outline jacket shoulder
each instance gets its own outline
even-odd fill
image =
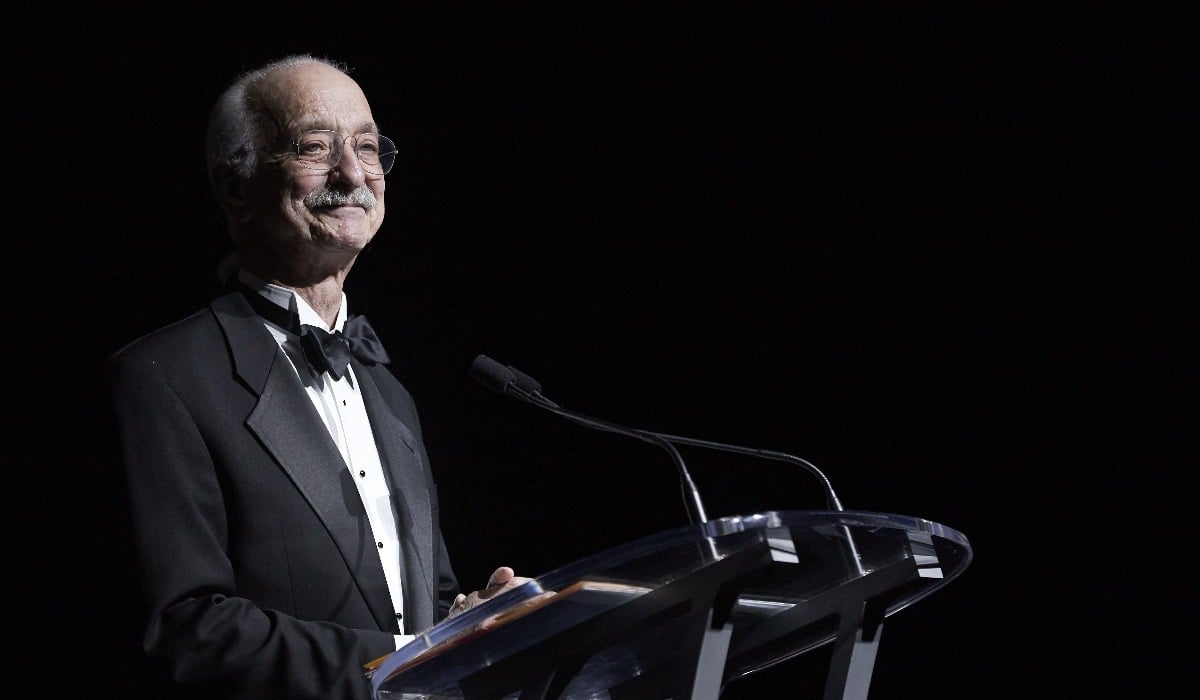
[[[110,360],[115,361],[123,359],[139,359],[146,360],[166,356],[175,356],[181,350],[193,345],[197,339],[219,330],[212,309],[205,308],[194,312],[185,317],[151,331],[127,343],[110,354]]]
[[[253,311],[239,294],[233,293],[217,297],[209,305],[173,322],[149,332],[129,342],[110,354],[110,362],[126,359],[143,361],[166,358],[176,358],[194,353],[199,348],[211,348],[213,341],[224,338],[221,316],[230,317],[253,317]]]

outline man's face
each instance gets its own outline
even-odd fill
[[[257,175],[245,184],[247,201],[246,216],[254,241],[243,243],[294,264],[319,264],[352,258],[372,240],[384,218],[385,177],[367,172],[350,143],[344,144],[340,161],[331,169],[309,167],[297,157],[290,141],[311,130],[329,130],[341,134],[350,142],[355,135],[377,131],[368,102],[358,85],[344,74],[326,65],[313,64],[295,68],[265,88],[261,99],[278,119],[279,136]]]

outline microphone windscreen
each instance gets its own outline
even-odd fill
[[[513,376],[513,380],[517,388],[522,390],[527,393],[536,395],[541,393],[542,387],[536,380],[510,365],[506,366]]]
[[[469,375],[477,381],[489,388],[500,393],[505,393],[508,386],[514,383],[515,377],[511,370],[483,354],[476,356],[469,369]]]

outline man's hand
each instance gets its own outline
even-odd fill
[[[485,588],[465,595],[460,593],[455,599],[449,612],[449,617],[454,617],[500,594],[529,582],[530,578],[516,576],[513,569],[505,565],[495,570],[490,577]]]

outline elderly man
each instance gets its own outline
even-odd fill
[[[290,56],[239,77],[216,101],[208,130],[209,176],[236,249],[227,263],[229,290],[205,308],[122,347],[111,359],[113,396],[147,610],[143,647],[170,679],[168,697],[221,698],[368,698],[369,688],[362,665],[390,652],[445,617],[526,581],[500,566],[484,590],[461,595],[440,532],[437,494],[413,399],[386,367],[389,357],[366,319],[350,313],[342,286],[357,257],[377,233],[385,216],[385,179],[396,158],[396,147],[381,131],[358,84],[337,63],[304,55]]]

